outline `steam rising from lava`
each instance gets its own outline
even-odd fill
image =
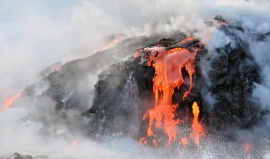
[[[155,44],[154,46],[135,51],[134,55],[135,59],[140,57],[140,64],[148,66],[151,66],[155,68],[155,75],[153,79],[153,91],[155,95],[155,107],[152,109],[147,111],[143,117],[143,121],[149,116],[149,123],[147,133],[147,137],[153,137],[154,135],[152,127],[163,128],[168,137],[168,141],[166,145],[170,145],[171,142],[175,142],[177,139],[177,125],[184,122],[179,119],[175,117],[175,110],[178,105],[173,105],[172,101],[172,97],[174,93],[175,88],[180,88],[184,81],[182,73],[182,68],[185,68],[188,73],[189,77],[189,89],[185,92],[183,96],[184,101],[192,89],[192,81],[193,75],[195,71],[194,61],[197,54],[197,50],[200,48],[195,48],[190,45],[189,49],[182,47],[189,43],[193,43],[195,39],[191,38],[186,38],[178,43],[179,47],[175,46],[170,49],[167,49],[163,46],[157,46],[160,44]],[[194,104],[194,119],[192,127],[194,132],[189,137],[193,138],[196,144],[199,144],[199,139],[201,135],[199,133],[204,132],[201,126],[198,122],[198,117],[199,111],[197,105],[198,104]],[[145,138],[143,138],[139,141],[142,143]],[[152,143],[157,146],[156,140]]]
[[[60,8],[61,12],[53,13],[54,18],[44,14],[35,6],[29,6],[23,2],[8,1],[0,2],[0,9],[20,7],[15,10],[23,10],[24,13],[15,20],[3,21],[2,14],[0,23],[5,24],[0,33],[0,63],[1,89],[0,100],[2,104],[9,108],[13,100],[20,100],[20,94],[17,94],[5,104],[4,97],[17,91],[33,80],[38,71],[48,65],[57,61],[66,61],[80,56],[72,54],[66,55],[67,50],[87,46],[87,55],[92,54],[88,46],[94,41],[105,35],[125,31],[129,37],[165,33],[172,34],[177,30],[200,38],[209,52],[211,61],[216,55],[215,49],[230,43],[233,48],[236,40],[235,38],[225,32],[214,27],[209,27],[208,23],[215,23],[217,22],[204,20],[212,18],[217,14],[221,14],[231,23],[241,26],[244,30],[234,33],[241,39],[247,42],[249,50],[259,67],[262,82],[254,84],[252,100],[263,110],[269,111],[270,80],[269,47],[270,40],[269,35],[270,30],[269,1],[247,1],[243,0],[235,1],[211,1],[203,2],[199,0],[167,1],[160,0],[154,1],[137,0],[133,1],[120,1],[116,4],[111,4],[104,0],[96,0],[92,1],[84,0],[76,6]],[[103,144],[98,144],[84,137],[76,137],[68,133],[67,138],[61,139],[54,137],[48,137],[46,143],[39,131],[43,123],[34,123],[28,118],[28,114],[43,114],[43,110],[35,109],[35,105],[26,105],[23,100],[19,102],[24,108],[11,107],[7,112],[0,112],[0,155],[8,155],[16,151],[34,155],[43,154],[54,156],[63,156],[63,148],[69,153],[65,155],[81,158],[91,158],[93,153],[98,158],[106,158],[110,157],[119,158],[147,158],[144,156],[137,156],[138,152],[149,153],[147,159],[154,155],[171,158],[176,156],[168,156],[169,152],[147,148],[136,147],[137,142],[124,139],[124,147],[116,142]],[[154,115],[156,111],[150,110],[146,116],[159,120],[162,115],[166,114],[173,125],[180,124],[179,120],[171,120],[175,115],[169,111],[175,110],[171,98],[174,87],[180,87],[182,80],[172,80],[165,89],[160,82],[164,72],[160,71],[154,80],[155,85],[153,89],[156,98],[156,105],[152,110],[157,109],[161,114]],[[263,121],[249,131],[235,130],[235,134],[245,141],[247,140],[251,142],[240,146],[247,157],[252,150],[252,142],[256,140],[258,136],[263,137],[268,136],[270,116],[266,113],[262,115]],[[218,143],[210,137],[208,145],[203,149],[197,148],[203,158],[221,158],[225,156],[238,157],[234,151],[239,148],[233,142],[229,147],[227,143]],[[196,106],[194,105],[193,132],[192,136],[184,135],[179,142],[188,148],[188,137],[193,137],[198,144],[198,136],[202,135],[203,131],[199,125]],[[178,54],[182,57],[187,54],[187,49],[166,50],[170,57]],[[192,149],[188,149],[182,152],[180,148],[178,157],[197,157]],[[207,80],[207,72],[213,69],[208,65],[209,59],[205,59],[205,63],[201,63],[203,74]],[[215,98],[207,91],[203,96],[209,100],[209,107],[215,103]],[[169,136],[168,144],[175,139],[174,128],[166,127],[174,131],[166,131]],[[162,123],[152,123],[149,127],[148,137],[152,135],[153,127],[159,127]],[[46,126],[56,124],[53,116],[42,116],[50,119]],[[162,48],[158,47],[150,48],[147,51],[155,51]],[[30,100],[36,100],[40,94],[36,93]],[[151,144],[158,145],[158,140],[152,139]],[[187,66],[190,74],[194,73],[191,66]],[[17,27],[13,28],[11,21],[15,21]],[[135,150],[126,150],[127,147],[135,147]],[[56,104],[49,99],[48,105]],[[14,13],[16,18],[22,12]],[[56,111],[48,107],[47,111]],[[82,82],[82,87],[89,83]],[[73,132],[81,131],[74,128]],[[214,146],[218,152],[213,152]],[[157,63],[155,69],[159,71]],[[97,74],[90,75],[96,78]],[[264,36],[258,37],[256,33]],[[6,32],[6,28],[12,29]],[[224,147],[228,147],[224,153]],[[211,81],[205,82],[210,85]],[[164,107],[169,109],[163,111]],[[78,146],[73,147],[71,143]],[[92,154],[88,153],[90,148]],[[64,111],[61,115],[65,116]],[[178,72],[178,76],[182,74]]]

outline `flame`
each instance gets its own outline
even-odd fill
[[[71,146],[75,148],[76,146],[77,148],[78,142],[77,140],[73,140],[71,143]]]
[[[198,121],[198,116],[200,112],[199,108],[197,104],[197,102],[194,102],[192,106],[193,114],[194,116],[192,124],[192,130],[193,130],[191,134],[190,133],[190,138],[194,138],[193,139],[196,145],[197,144],[198,146],[200,138],[200,137],[204,135],[204,131],[203,128]]]
[[[176,141],[177,131],[176,126],[183,121],[179,119],[175,119],[174,111],[178,105],[172,105],[172,96],[176,87],[180,88],[184,81],[182,74],[182,69],[184,66],[189,75],[190,81],[190,85],[189,90],[185,92],[183,96],[183,100],[187,97],[189,93],[192,88],[192,76],[195,71],[194,61],[197,53],[197,51],[192,52],[192,54],[189,50],[180,47],[168,50],[163,47],[157,46],[152,47],[148,47],[143,50],[145,54],[141,56],[148,58],[146,62],[146,66],[151,66],[155,68],[155,76],[153,79],[153,91],[155,95],[155,105],[153,109],[149,110],[144,114],[143,119],[144,120],[149,116],[149,125],[147,131],[147,136],[151,138],[154,134],[152,128],[155,127],[161,129],[163,128],[165,133],[168,137],[167,146],[172,142]],[[142,54],[142,50],[136,50],[133,57],[138,58]],[[187,41],[191,39],[187,39]]]
[[[21,92],[19,92],[14,95],[15,96],[10,97],[5,101],[4,106],[5,107],[7,108],[11,107],[14,101],[21,96]]]
[[[180,142],[186,149],[186,145],[188,144],[188,139],[185,135],[184,137],[182,137]]]

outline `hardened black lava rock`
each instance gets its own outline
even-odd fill
[[[248,129],[257,124],[259,120],[261,111],[252,100],[251,96],[254,82],[260,83],[259,68],[254,59],[250,53],[248,44],[242,39],[238,38],[237,33],[243,31],[234,25],[222,25],[219,29],[232,39],[233,44],[229,43],[226,45],[215,50],[215,56],[216,57],[212,58],[208,56],[211,67],[211,69],[208,73],[209,79],[211,84],[208,89],[215,101],[213,105],[211,110],[209,110],[209,119],[207,124],[213,126],[217,130],[221,130],[222,132],[229,133],[229,135],[234,128],[239,129]]]

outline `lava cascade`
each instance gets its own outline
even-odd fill
[[[200,111],[198,106],[197,103],[198,102],[194,102],[192,106],[193,114],[194,115],[192,125],[192,130],[193,130],[191,134],[190,133],[190,138],[194,138],[193,139],[195,143],[195,144],[199,144],[200,137],[204,135],[204,131],[202,126],[201,125],[198,121],[198,116]]]
[[[7,108],[11,107],[14,101],[21,96],[21,92],[19,92],[14,95],[15,96],[10,97],[5,101],[4,106],[5,107]]]
[[[123,37],[119,36],[121,37],[116,37],[110,41],[108,42],[104,45],[103,45],[99,51],[103,51],[109,49],[118,43],[125,39],[125,37]]]
[[[164,129],[165,134],[169,137],[166,145],[168,145],[172,142],[175,142],[177,138],[177,125],[183,122],[178,118],[175,117],[175,110],[178,105],[174,105],[172,102],[172,97],[174,93],[175,88],[180,88],[184,81],[182,73],[182,68],[185,68],[188,73],[190,81],[189,82],[190,86],[188,90],[183,94],[183,100],[187,97],[192,88],[192,77],[195,72],[194,60],[197,54],[197,49],[191,51],[187,49],[182,47],[178,47],[170,49],[165,49],[167,48],[157,45],[152,46],[154,47],[147,47],[142,50],[135,51],[134,56],[136,58],[141,57],[141,61],[140,64],[144,64],[155,68],[155,75],[153,79],[153,90],[155,97],[155,104],[154,108],[149,110],[144,114],[143,119],[144,121],[149,116],[149,123],[147,131],[147,137],[154,137],[153,127],[160,129]],[[197,145],[199,136],[203,134],[202,128],[198,121],[198,112],[199,114],[198,107],[194,109],[193,131],[194,131],[191,136],[194,140]],[[177,43],[180,44],[193,40],[193,38],[187,38]],[[185,146],[187,143],[187,138],[182,138],[182,144]],[[144,140],[146,140],[144,136],[139,142],[145,144]]]

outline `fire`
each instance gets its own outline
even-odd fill
[[[197,54],[197,49],[192,52],[185,48],[177,47],[172,49],[166,50],[166,48],[161,46],[155,46],[151,47],[147,47],[142,50],[136,50],[133,57],[137,58],[141,57],[141,61],[140,64],[151,66],[155,68],[155,75],[153,79],[153,90],[155,97],[155,105],[153,109],[149,110],[144,114],[143,119],[144,120],[149,117],[149,123],[147,131],[147,137],[153,137],[154,135],[153,128],[164,129],[165,134],[169,137],[166,145],[176,141],[177,133],[177,125],[183,122],[175,117],[175,110],[178,105],[173,105],[172,101],[172,97],[174,93],[175,88],[180,88],[184,81],[182,74],[182,68],[185,68],[189,75],[189,80],[190,85],[189,89],[185,92],[183,96],[183,100],[187,97],[192,88],[192,77],[195,72],[194,60]],[[194,38],[187,38],[180,42],[181,43],[186,42]],[[199,126],[195,125],[195,129]],[[196,120],[198,124],[197,117]],[[197,132],[197,128],[195,131]],[[145,138],[142,139],[145,140]]]
[[[14,101],[21,96],[21,92],[19,92],[14,95],[15,96],[10,97],[5,101],[4,106],[5,107],[7,108],[11,107]]]
[[[191,134],[190,133],[190,138],[194,138],[193,139],[196,145],[197,144],[198,146],[200,139],[200,137],[204,135],[204,131],[203,128],[198,121],[198,116],[200,111],[198,106],[197,103],[198,102],[194,102],[192,106],[193,114],[194,116],[192,124],[192,130],[193,130]]]

